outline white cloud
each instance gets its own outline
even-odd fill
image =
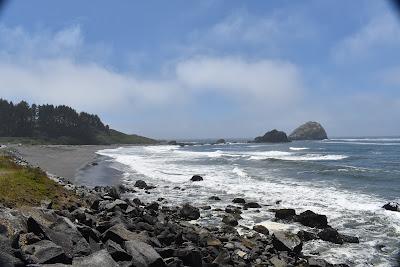
[[[228,95],[233,95],[239,97],[243,100],[253,100],[257,99],[267,104],[271,104],[279,102],[281,104],[297,98],[300,94],[303,86],[300,71],[295,65],[288,62],[264,59],[265,60],[251,61],[236,57],[224,57],[220,58],[212,57],[196,57],[185,61],[179,62],[176,68],[177,78],[184,86],[197,90],[217,90]]]
[[[386,48],[391,47],[397,49],[400,44],[400,25],[398,19],[388,11],[383,14],[375,15],[366,25],[356,32],[348,36],[339,42],[333,49],[333,54],[335,59],[340,62],[346,62],[353,59],[362,60],[374,55],[375,52],[381,53]]]

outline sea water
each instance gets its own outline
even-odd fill
[[[303,253],[326,259],[333,263],[347,263],[352,266],[396,266],[399,251],[400,223],[400,212],[385,211],[382,206],[389,201],[400,201],[400,138],[338,138],[322,141],[298,141],[280,144],[230,143],[218,145],[202,144],[187,146],[142,146],[124,147],[99,151],[100,155],[107,156],[114,166],[124,173],[123,183],[132,187],[136,180],[141,179],[158,186],[146,198],[151,200],[163,197],[167,203],[179,205],[187,201],[197,206],[210,205],[214,208],[223,208],[230,204],[234,197],[240,197],[257,202],[263,205],[262,209],[244,211],[239,225],[251,227],[255,224],[262,224],[268,227],[270,231],[283,230],[296,232],[301,229],[313,230],[295,223],[289,224],[274,221],[274,213],[269,209],[282,208],[294,208],[298,213],[308,209],[328,216],[329,224],[341,233],[359,237],[361,243],[338,245],[318,240],[306,242],[303,249]],[[219,224],[221,214],[210,211],[202,211],[202,218],[198,223]],[[196,174],[203,176],[204,182],[189,182],[191,176]],[[219,196],[223,201],[211,201],[207,198],[214,195]]]

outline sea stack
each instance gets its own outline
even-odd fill
[[[327,134],[325,130],[320,123],[316,122],[310,121],[295,129],[289,136],[290,141],[291,140],[319,140],[328,139]]]
[[[254,140],[254,142],[259,143],[277,143],[290,142],[285,132],[274,129],[274,130],[268,132],[263,136],[256,137]]]

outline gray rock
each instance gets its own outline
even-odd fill
[[[269,231],[265,226],[261,225],[255,225],[253,228],[253,230],[257,232],[265,235],[269,235]]]
[[[187,203],[183,205],[179,212],[180,216],[184,219],[189,220],[197,220],[200,216],[200,212],[198,208],[194,207]]]
[[[236,218],[230,214],[223,216],[222,222],[228,225],[233,226],[237,226],[238,224],[238,222]]]
[[[259,203],[253,202],[249,202],[244,204],[244,208],[261,208],[261,205],[257,204]]]
[[[116,224],[107,230],[102,236],[103,242],[106,242],[107,240],[111,240],[121,245],[126,241],[136,240],[140,240],[143,242],[150,243],[147,236],[145,236],[141,234],[134,233],[126,229],[126,227],[122,224]]]
[[[0,251],[0,266],[3,267],[22,267],[26,265],[19,259],[10,254],[7,253],[3,251]]]
[[[111,240],[108,240],[105,245],[106,248],[109,253],[114,260],[118,262],[121,261],[130,261],[132,260],[132,256],[127,253],[120,245],[115,242]]]
[[[118,199],[115,200],[111,203],[109,203],[105,205],[105,209],[110,211],[114,210],[117,206],[121,208],[123,210],[127,210],[125,209],[129,206],[128,205],[125,201]]]
[[[231,259],[230,253],[225,249],[223,249],[218,255],[213,262],[213,265],[219,266],[223,266],[231,264],[232,260]]]
[[[74,258],[72,264],[75,267],[97,267],[101,266],[114,267],[119,267],[118,263],[114,261],[114,260],[108,252],[104,249],[85,257]]]
[[[325,130],[322,126],[322,125],[317,122],[314,122],[310,121],[302,125],[297,128],[289,135],[289,139],[294,140],[321,140],[326,139],[328,138]]]
[[[165,262],[164,261],[161,257],[154,249],[154,248],[147,244],[138,240],[134,240],[136,241],[129,241],[125,242],[125,248],[128,254],[132,255],[132,263],[134,266],[141,267],[147,267],[145,266],[154,267],[161,267],[166,266]]]
[[[341,236],[344,242],[347,243],[359,243],[359,238],[354,236],[352,236],[341,234]]]
[[[42,240],[33,244],[22,247],[22,252],[27,261],[31,263],[47,264],[56,263],[68,263],[72,260],[67,256],[62,248],[54,243],[48,240]]]
[[[273,244],[276,249],[280,251],[287,251],[296,253],[300,253],[301,252],[303,243],[302,242],[298,236],[294,234],[289,232],[278,231],[273,233]]]

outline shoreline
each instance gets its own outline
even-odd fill
[[[153,188],[147,185],[144,181],[136,182],[134,189],[127,188],[123,186],[98,186],[91,188],[80,185],[75,185],[68,179],[59,178],[59,183],[76,192],[87,206],[72,205],[61,210],[53,210],[50,206],[25,210],[20,219],[32,217],[44,232],[49,231],[49,237],[52,227],[60,227],[59,220],[69,220],[75,224],[81,237],[81,241],[86,240],[91,252],[81,251],[67,255],[68,248],[64,248],[56,239],[49,238],[51,242],[62,247],[66,258],[59,262],[68,264],[77,262],[83,259],[90,262],[92,256],[103,257],[105,261],[113,262],[110,266],[126,266],[120,257],[123,253],[128,259],[130,253],[127,242],[133,241],[146,243],[154,261],[160,264],[155,266],[180,266],[181,262],[188,266],[285,266],[289,264],[296,266],[348,266],[343,264],[330,264],[321,259],[306,257],[301,252],[302,244],[311,237],[316,237],[312,233],[304,232],[302,236],[287,232],[275,231],[271,233],[261,224],[240,234],[236,223],[241,217],[242,210],[261,208],[257,203],[246,203],[245,199],[227,206],[220,226],[200,226],[195,221],[200,218],[200,208],[182,203],[178,206],[170,206],[161,199],[146,204],[137,198],[124,199],[124,196],[133,195],[140,190],[147,191],[150,195]],[[91,239],[87,237],[80,231],[81,227],[90,227],[84,231],[94,231],[96,243],[101,243],[95,248],[91,248]],[[48,225],[41,225],[46,213],[59,218]],[[2,208],[0,212],[0,220],[5,215],[19,211]],[[110,239],[118,245],[118,253],[114,255],[115,245],[110,248]],[[292,214],[284,219],[293,220],[292,210],[288,212]],[[139,238],[136,234],[145,234],[146,238]],[[36,259],[29,256],[27,258],[35,263]],[[106,158],[101,158],[100,162],[106,162]],[[145,195],[140,196],[145,201]],[[164,235],[170,235],[166,240]],[[204,211],[208,207],[201,207]],[[100,250],[100,246],[107,249]]]

